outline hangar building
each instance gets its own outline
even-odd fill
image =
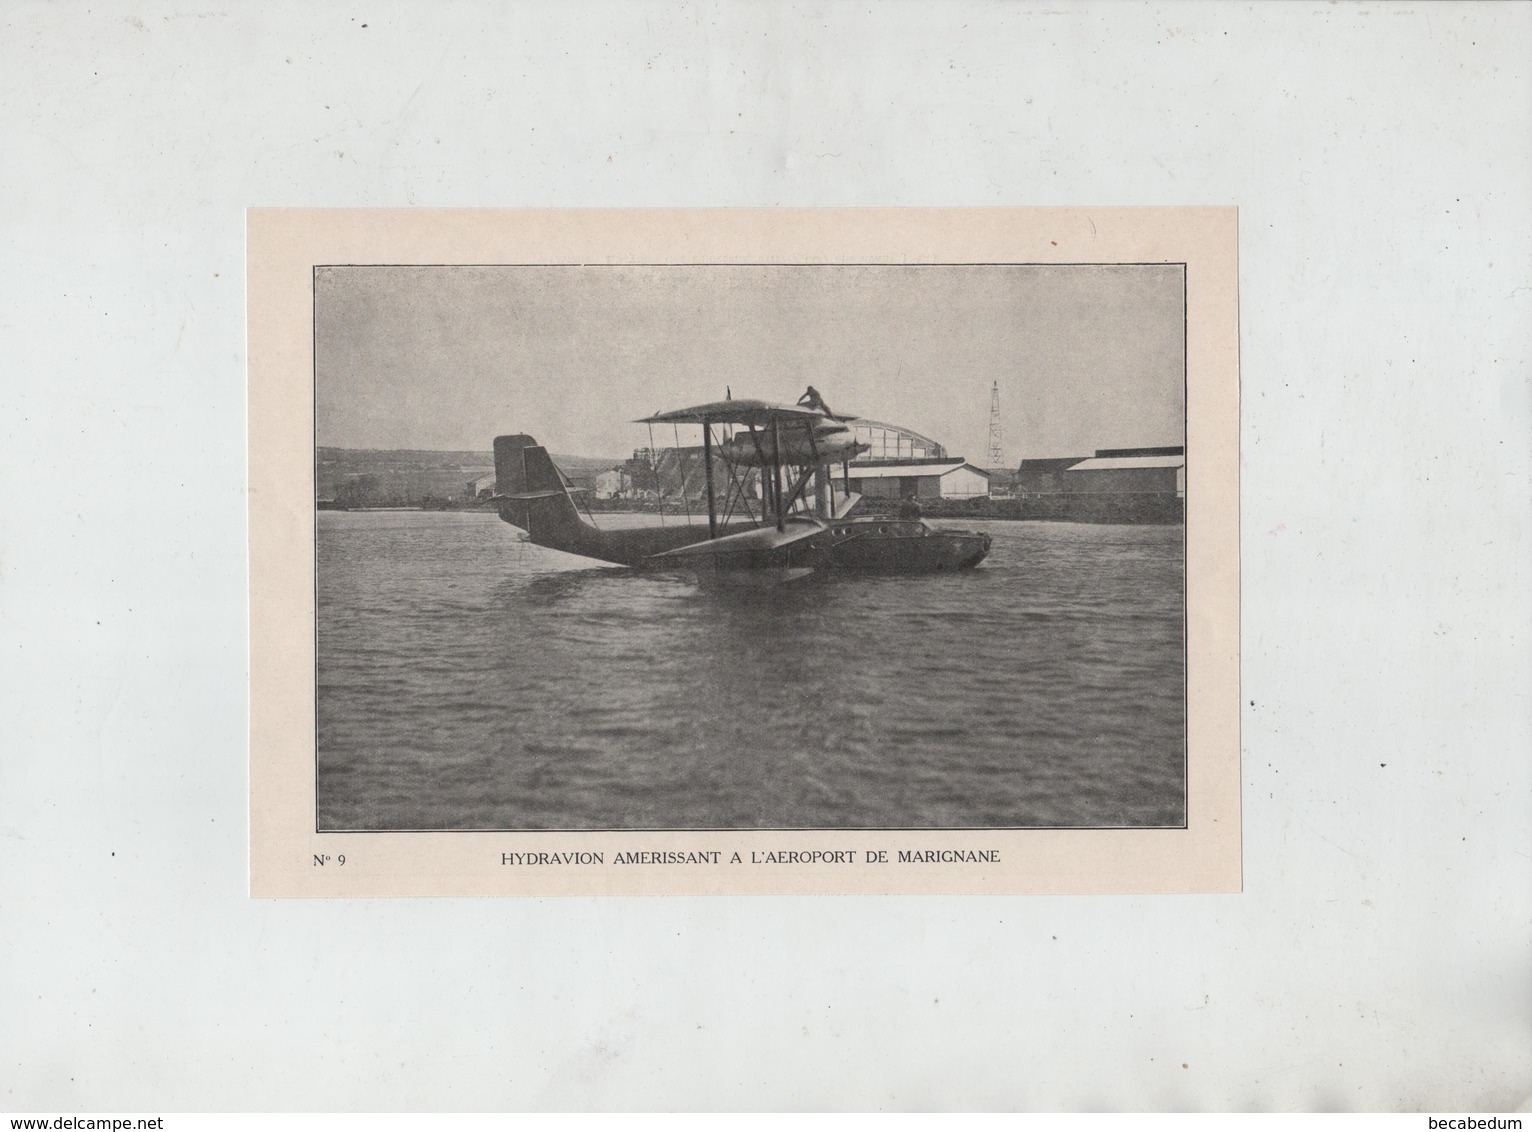
[[[1120,494],[1185,496],[1185,456],[1183,447],[1098,449],[1093,457],[1074,457],[1022,460],[1018,474],[1017,492],[1039,494]]]
[[[857,440],[868,446],[868,451],[859,454],[847,469],[851,490],[873,499],[967,499],[989,496],[989,474],[958,457],[949,457],[944,446],[930,437],[888,422],[861,419],[850,422]]]
[[[958,457],[928,459],[899,463],[851,464],[849,468],[850,489],[869,498],[907,499],[967,499],[989,496],[989,479],[987,473]]]

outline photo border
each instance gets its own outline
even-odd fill
[[[792,210],[251,210],[248,215],[251,640],[251,893],[256,896],[718,893],[1057,893],[1237,891],[1240,887],[1238,697],[1238,393],[1237,214],[1232,208]],[[315,717],[315,397],[314,274],[320,266],[676,266],[770,262],[819,266],[843,265],[842,248],[865,265],[1073,265],[1180,264],[1183,268],[1186,483],[1184,827],[1004,827],[319,831],[317,816]],[[850,862],[754,863],[763,855],[850,852]],[[978,858],[947,863],[900,863],[897,854],[935,849]],[[717,864],[668,863],[695,853],[717,853]],[[618,853],[650,854],[639,864],[615,864]],[[581,854],[600,855],[600,864],[567,863]]]

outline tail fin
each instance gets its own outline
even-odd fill
[[[494,438],[494,451],[496,478],[495,492],[502,520],[526,530],[536,544],[569,550],[579,543],[584,527],[567,489],[565,478],[553,463],[546,450],[529,435],[517,434]]]
[[[522,453],[524,449],[538,445],[534,438],[525,434],[517,434],[495,437],[493,444],[494,459],[496,478],[494,492],[496,496],[518,495],[526,492],[526,477]]]

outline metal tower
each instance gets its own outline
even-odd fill
[[[1003,446],[999,401],[998,380],[992,384],[990,408],[988,467],[993,470],[1002,470],[1006,468]]]

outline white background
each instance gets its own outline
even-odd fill
[[[1532,238],[1532,7],[1521,5],[654,5],[42,3],[0,5],[0,1109],[13,1111],[543,1107],[1502,1108],[1532,1095],[1532,523]],[[245,206],[1232,204],[1241,206],[1245,894],[1167,898],[252,901],[246,897],[243,216]]]

